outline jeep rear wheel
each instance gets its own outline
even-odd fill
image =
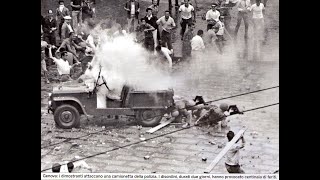
[[[140,110],[137,112],[136,119],[137,119],[139,124],[145,127],[153,127],[159,124],[163,116],[163,112],[160,110]]]
[[[74,106],[65,104],[66,105],[62,105],[57,108],[54,113],[54,119],[57,125],[62,128],[65,129],[69,129],[75,127],[77,128],[80,127],[80,115],[78,111]]]

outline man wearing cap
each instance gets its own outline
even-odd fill
[[[71,0],[70,3],[72,10],[71,15],[72,13],[72,26],[75,30],[76,28],[77,30],[78,24],[81,25],[82,17],[82,12],[83,0]]]
[[[61,41],[62,41],[67,38],[68,38],[70,33],[75,31],[73,29],[71,26],[71,17],[69,16],[65,16],[64,18],[64,22],[61,28]]]
[[[246,40],[248,37],[249,19],[249,14],[251,5],[250,0],[239,0],[239,2],[237,4],[238,13],[237,16],[237,23],[236,25],[234,35],[236,39],[239,28],[241,24],[241,20],[243,19],[245,27],[245,34],[244,36]]]
[[[53,17],[53,13],[52,10],[50,10],[48,11],[48,15],[45,19],[43,25],[44,37],[45,41],[52,45],[56,45],[56,33],[55,33],[57,29],[57,25],[56,21]]]
[[[61,28],[64,22],[64,17],[66,16],[70,16],[70,13],[68,8],[64,6],[64,2],[63,0],[59,0],[59,6],[56,10],[56,19],[59,35],[61,39]]]
[[[190,5],[188,0],[185,0],[183,6],[182,4],[179,8],[179,15],[178,19],[182,18],[181,19],[180,23],[181,25],[181,29],[180,33],[181,37],[181,40],[183,40],[183,37],[186,30],[187,24],[189,28],[192,22],[192,16],[195,23],[196,19],[196,16],[194,7],[191,5]]]
[[[213,27],[218,20],[219,20],[220,12],[216,10],[217,4],[216,5],[215,3],[211,5],[212,9],[211,9],[206,13],[207,29],[208,30],[212,28],[212,25]]]
[[[128,31],[129,32],[133,32],[136,28],[138,24],[139,19],[140,5],[136,0],[130,0],[126,2],[124,8],[127,12]]]

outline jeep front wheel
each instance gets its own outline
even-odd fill
[[[78,128],[80,125],[80,115],[78,111],[74,106],[65,104],[66,105],[62,105],[57,108],[54,113],[54,119],[57,125],[62,128],[65,129],[69,129],[74,127]]]
[[[137,119],[139,124],[145,127],[153,127],[159,124],[163,116],[163,112],[160,110],[140,110],[137,112],[136,119]]]

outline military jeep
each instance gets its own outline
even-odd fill
[[[99,74],[98,80],[94,83],[93,88],[89,88],[89,86],[85,84],[61,85],[54,87],[52,93],[49,94],[48,107],[48,112],[52,112],[54,116],[54,120],[57,126],[61,128],[67,129],[75,127],[76,128],[80,127],[80,116],[84,115],[88,117],[93,116],[123,115],[133,117],[141,125],[147,127],[152,127],[158,125],[165,113],[169,113],[169,109],[174,105],[173,97],[174,93],[172,89],[153,91],[138,91],[129,86],[124,85],[121,93],[120,100],[106,97],[106,108],[97,108],[97,92],[100,86],[104,85],[108,88],[105,78],[101,76],[103,84],[97,84],[101,74]]]

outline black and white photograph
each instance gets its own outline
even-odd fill
[[[279,179],[279,0],[41,0],[41,179],[218,179],[231,178],[238,179]]]

